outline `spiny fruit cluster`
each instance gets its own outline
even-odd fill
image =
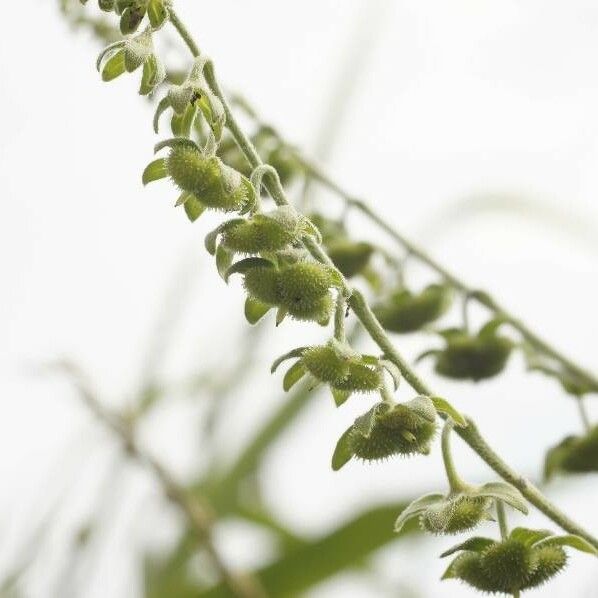
[[[542,585],[566,567],[567,556],[563,547],[566,546],[595,555],[593,547],[577,536],[554,536],[550,531],[514,528],[508,537],[500,541],[482,537],[475,537],[446,551],[442,556],[446,557],[457,552],[461,553],[451,563],[441,579],[459,579],[477,590],[490,593],[513,594]]]

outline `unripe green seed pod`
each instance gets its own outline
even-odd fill
[[[351,436],[351,443],[353,454],[357,457],[364,460],[377,460],[386,458],[396,454],[409,455],[420,453],[427,454],[429,450],[429,445],[436,432],[436,417],[433,404],[430,409],[427,405],[422,408],[418,403],[423,403],[427,398],[419,397],[411,401],[391,407],[384,403],[376,406],[365,417],[369,426],[368,433],[364,433],[364,421],[361,417],[355,422]]]
[[[303,353],[301,359],[303,365],[314,377],[323,382],[335,384],[347,377],[349,373],[350,361],[350,356],[342,354],[329,345],[308,347]]]
[[[382,386],[383,380],[383,375],[380,369],[369,366],[365,364],[352,362],[348,367],[348,374],[344,379],[340,379],[331,383],[332,387],[338,390],[342,390],[354,392],[360,392],[364,393],[376,391]]]
[[[279,300],[278,281],[279,274],[275,268],[263,267],[260,266],[247,271],[244,276],[244,286],[248,294],[253,298],[270,305],[277,305]]]
[[[491,503],[490,498],[463,495],[459,495],[453,498],[449,498],[442,504],[432,506],[421,514],[420,523],[425,530],[437,535],[444,534],[453,534],[469,530],[475,527],[483,520],[487,518],[487,513]]]
[[[531,588],[541,585],[562,571],[567,566],[567,556],[562,547],[553,545],[548,545],[532,548],[532,557],[534,565],[534,569],[528,578],[522,589]]]
[[[222,236],[222,244],[227,248],[233,251],[250,254],[279,251],[297,239],[300,219],[294,209],[285,207],[266,214],[257,214],[243,222],[239,222],[225,230]]]
[[[490,588],[495,592],[512,593],[524,587],[534,569],[534,564],[531,549],[515,539],[508,539],[488,547],[482,552],[481,565]]]
[[[329,256],[335,265],[345,277],[350,278],[360,273],[368,264],[375,248],[371,244],[364,242],[354,242],[347,239],[338,239],[327,244],[327,249]]]
[[[596,426],[585,435],[577,438],[571,444],[561,463],[561,467],[564,471],[573,472],[593,472],[598,471],[598,426]]]
[[[283,267],[280,271],[281,275],[279,284],[281,303],[290,310],[297,306],[308,309],[325,297],[334,281],[328,268],[316,262],[300,262]]]
[[[329,292],[319,299],[314,301],[300,301],[290,305],[285,303],[284,306],[292,317],[301,321],[313,321],[318,323],[323,326],[328,324],[334,308],[334,302]]]
[[[512,343],[508,338],[499,336],[475,337],[463,335],[449,339],[447,347],[438,354],[435,369],[437,373],[450,378],[459,379],[470,379],[477,381],[495,376],[503,370],[511,353]]]
[[[194,194],[202,204],[211,208],[227,212],[241,210],[250,198],[249,188],[244,183],[242,176],[237,172],[223,164],[216,156],[205,157],[196,148],[185,145],[178,145],[172,148],[166,160],[167,169],[170,176],[175,183],[181,190]]]
[[[465,582],[469,585],[483,592],[493,593],[497,591],[488,579],[486,574],[482,567],[481,556],[479,553],[471,552],[467,552],[458,556],[453,563],[455,577]]]
[[[452,301],[452,289],[445,285],[434,284],[429,286],[418,294],[413,294],[408,290],[402,290],[394,294],[387,300],[374,308],[374,312],[385,329],[398,333],[406,333],[415,331],[436,320],[446,312]]]

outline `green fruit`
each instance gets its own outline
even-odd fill
[[[576,437],[570,446],[561,463],[561,467],[564,471],[573,472],[587,472],[598,471],[598,426],[596,426],[585,435],[580,437]]]
[[[384,328],[392,332],[402,333],[413,332],[434,321],[446,312],[452,302],[452,290],[448,286],[435,284],[428,287],[418,294],[413,294],[407,290],[402,290],[396,293],[385,302],[377,306],[373,311]]]
[[[499,373],[504,369],[512,350],[512,343],[508,338],[498,336],[474,337],[466,335],[460,335],[449,339],[447,346],[437,357],[435,369],[437,373],[450,378],[459,379],[471,379],[475,381],[492,377]]]
[[[364,242],[354,242],[347,239],[338,239],[327,244],[327,248],[328,254],[335,265],[345,277],[350,278],[360,273],[368,264],[375,248],[371,244]]]
[[[276,223],[267,220],[263,218],[259,219],[252,218],[244,222],[236,224],[225,231],[222,236],[222,245],[228,249],[236,252],[250,254],[256,254],[262,252],[278,251],[293,241],[295,237],[293,232],[286,230]]]
[[[178,145],[172,148],[166,160],[167,171],[174,182],[181,190],[194,194],[201,203],[208,207],[227,212],[241,210],[250,198],[250,192],[240,173],[226,166],[216,157],[205,157],[195,148],[185,145]]]
[[[333,312],[334,307],[334,303],[331,295],[328,293],[316,301],[303,302],[301,301],[292,305],[284,304],[284,307],[291,316],[296,319],[302,321],[315,321],[322,325],[327,325]]]
[[[278,284],[279,274],[275,268],[260,266],[251,269],[246,272],[244,276],[244,286],[249,296],[262,302],[269,305],[277,305],[279,300]]]
[[[482,567],[481,558],[481,554],[474,552],[466,552],[456,557],[452,566],[454,570],[454,577],[455,577],[465,582],[469,585],[483,592],[493,593],[497,591],[489,581]]]
[[[508,539],[502,542],[496,543],[482,552],[481,565],[488,582],[488,586],[495,592],[512,593],[524,587],[534,570],[534,563],[530,548],[515,539]]]
[[[304,351],[301,359],[304,366],[314,377],[323,382],[330,383],[336,383],[346,378],[349,373],[349,356],[344,356],[329,345],[310,347]]]
[[[535,566],[534,570],[528,578],[523,587],[524,588],[531,588],[541,585],[556,575],[566,567],[567,561],[567,555],[561,546],[546,545],[536,548],[532,548],[532,558]]]
[[[429,451],[429,445],[436,432],[435,412],[424,413],[421,409],[412,408],[413,403],[424,398],[420,398],[407,403],[390,406],[384,403],[378,404],[367,414],[356,420],[350,435],[351,448],[354,456],[364,460],[377,460],[386,458],[396,454],[409,455],[420,453],[426,455]]]
[[[331,383],[332,387],[338,390],[367,393],[372,392],[379,389],[383,382],[383,376],[379,369],[373,367],[365,364],[353,362],[349,364],[348,371],[348,375],[343,379]]]
[[[326,267],[316,262],[299,262],[282,267],[279,286],[280,291],[281,303],[290,309],[296,305],[308,306],[317,303],[328,293],[328,289],[333,285],[333,280],[329,269]]]
[[[434,534],[454,534],[472,529],[485,519],[489,508],[491,504],[491,499],[483,497],[472,497],[464,495],[460,495],[456,497],[447,499],[443,504],[429,508],[420,516],[420,523],[424,529]]]

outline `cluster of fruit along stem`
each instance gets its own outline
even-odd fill
[[[591,553],[598,547],[598,541],[550,503],[536,488],[510,469],[486,443],[471,420],[466,420],[445,402],[449,409],[437,407],[440,416],[448,420],[443,431],[442,449],[450,490],[448,497],[428,496],[410,504],[411,516],[428,500],[427,507],[422,514],[422,525],[434,533],[453,533],[470,528],[485,515],[490,500],[496,501],[498,518],[503,544],[494,546],[495,542],[486,538],[471,538],[486,551],[478,558],[467,542],[450,550],[447,555],[459,550],[467,551],[467,558],[456,557],[444,577],[458,577],[480,589],[518,594],[520,589],[526,589],[547,579],[564,565],[565,556],[552,537],[549,545],[541,545],[544,539],[535,537],[536,532],[524,531],[525,539],[519,531],[513,539],[508,534],[503,501],[526,513],[525,503],[521,504],[519,495],[503,484],[490,483],[478,488],[466,484],[458,478],[450,454],[448,439],[455,419],[460,424],[455,430],[467,444],[507,482],[516,488],[534,505],[556,523],[576,536],[560,537],[560,541]],[[417,417],[427,434],[434,432],[429,410],[434,394],[407,363],[396,349],[362,293],[349,285],[326,252],[317,236],[310,230],[301,233],[300,241],[314,259],[335,273],[337,292],[334,322],[334,337],[341,345],[345,340],[344,324],[346,308],[351,309],[383,354],[381,364],[390,362],[420,396],[410,405],[396,405],[389,389],[383,385],[381,389],[383,403],[361,418],[337,448],[337,464],[340,468],[349,457],[346,448],[351,443],[359,449],[352,454],[362,457],[367,449],[362,440],[376,437],[376,443],[386,443],[393,434],[388,429],[396,430],[397,421],[409,411]],[[272,166],[263,163],[251,141],[239,126],[217,81],[212,62],[199,54],[199,49],[168,2],[168,11],[161,0],[153,0],[150,17],[163,23],[165,15],[182,37],[195,58],[201,58],[194,68],[195,77],[200,73],[221,106],[222,120],[252,168],[251,182],[257,190],[257,207],[262,182],[278,207],[288,209],[290,205],[277,172]],[[148,29],[136,38],[114,44],[102,53],[100,57],[110,56],[103,71],[104,80],[111,80],[126,70],[131,71],[143,65],[141,93],[150,93],[164,78],[165,72],[153,49],[151,38],[152,29]],[[526,557],[533,555],[537,562],[546,561],[546,572],[553,566],[555,570],[543,579],[538,577],[542,567],[522,567],[520,576],[508,585],[488,578],[483,570],[488,563],[495,562],[510,543]],[[503,313],[503,319],[520,329],[524,337],[554,359],[557,354],[538,337],[529,332],[515,319]],[[187,168],[190,153],[179,152],[177,159],[172,153],[166,168],[176,182],[176,168]],[[194,142],[180,138],[158,144],[157,149],[174,144],[188,148]],[[126,15],[126,8],[121,22],[128,26],[135,15],[135,28],[145,13]],[[226,199],[234,202],[220,208],[229,211],[236,208],[240,196],[228,195]],[[484,303],[484,294],[467,291],[465,300],[474,297]],[[415,442],[413,432],[403,429],[401,433],[408,443]],[[207,154],[214,149],[217,140],[211,135],[205,150]],[[387,423],[374,430],[378,416]],[[177,95],[168,100],[176,111]],[[235,181],[238,173],[229,168],[229,173]],[[416,451],[424,453],[427,448],[423,443]],[[577,374],[566,362],[561,360],[562,365]],[[460,283],[452,285],[463,291],[465,287]],[[260,258],[252,258],[244,261],[255,263]],[[356,436],[368,428],[361,440]],[[369,447],[378,451],[382,445]],[[371,453],[366,458],[380,458]],[[486,331],[495,329],[493,323]]]
[[[480,434],[474,422],[468,419],[466,427],[454,428],[457,433],[499,476],[517,488],[526,498],[532,504],[565,530],[585,538],[594,546],[598,548],[598,540],[574,522],[543,496],[537,488],[509,467],[487,443]],[[345,296],[337,306],[335,319],[337,335],[341,333],[345,299],[356,316],[386,357],[397,366],[406,382],[418,393],[425,396],[436,395],[420,378],[396,349],[360,291],[345,284],[344,292]],[[252,143],[237,122],[216,77],[212,61],[207,61],[204,69],[205,77],[213,92],[222,102],[226,116],[226,126],[237,143],[240,149],[254,169],[265,166]],[[264,177],[264,184],[277,206],[290,205],[275,171],[268,169]],[[194,57],[200,56],[200,50],[174,10],[170,10],[170,21],[179,33]],[[306,248],[316,260],[333,267],[334,265],[319,243],[310,237],[305,237],[304,242]]]
[[[532,363],[528,358],[528,368],[532,371],[539,371],[561,380],[566,391],[574,397],[584,431],[590,431],[592,425],[586,409],[583,394],[588,393],[598,393],[598,377],[582,365],[572,359],[534,330],[523,320],[506,308],[487,292],[473,287],[447,268],[401,232],[365,201],[352,194],[326,172],[318,164],[286,142],[274,128],[259,117],[256,110],[242,96],[234,96],[234,103],[262,129],[270,131],[284,145],[291,149],[294,157],[307,177],[317,182],[340,198],[345,204],[344,217],[352,210],[359,212],[393,240],[405,254],[399,265],[403,266],[407,258],[412,258],[420,262],[438,274],[444,281],[461,294],[463,299],[462,306],[464,328],[468,329],[468,307],[470,302],[476,302],[519,333],[532,351],[534,357],[540,357],[540,363]],[[565,385],[568,382],[577,387],[573,391]],[[555,365],[559,368],[547,367],[543,360]],[[398,272],[402,277],[402,269]]]

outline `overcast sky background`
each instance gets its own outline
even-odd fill
[[[567,353],[597,371],[598,235],[598,4],[588,1],[509,0],[361,1],[308,0],[296,3],[267,0],[205,2],[179,0],[178,11],[214,62],[226,88],[242,91],[262,115],[308,153],[326,151],[326,168],[356,195],[365,198],[390,221],[468,281],[489,290]],[[90,373],[105,400],[121,406],[136,390],[154,325],[173,287],[186,288],[176,340],[162,371],[174,376],[197,363],[217,365],[234,350],[244,300],[238,281],[225,289],[202,245],[213,218],[190,225],[172,205],[177,192],[166,182],[142,189],[140,174],[153,155],[152,106],[136,96],[137,75],[103,85],[93,66],[98,48],[88,35],[70,33],[52,0],[37,0],[5,6],[0,49],[0,195],[3,201],[0,222],[0,531],[0,563],[9,561],[11,548],[60,487],[62,476],[81,459],[85,474],[78,491],[83,497],[116,452],[106,433],[94,425],[62,379],[31,376],[33,365],[61,356],[71,356]],[[334,474],[328,459],[339,435],[371,402],[358,399],[337,410],[322,396],[269,456],[264,478],[267,496],[277,514],[299,530],[315,534],[371,502],[435,490],[443,486],[437,449],[431,458],[366,466],[354,463]],[[418,367],[440,393],[474,418],[505,459],[530,478],[538,477],[545,448],[580,428],[574,404],[550,381],[524,373],[523,362],[516,356],[503,377],[475,386],[435,378],[428,363]],[[148,533],[132,514],[164,517],[156,492],[145,478],[130,485],[113,539],[114,553],[95,570],[86,598],[131,596],[131,544],[161,540],[161,529]],[[268,343],[259,346],[260,372],[235,398],[228,429],[220,434],[235,449],[249,436],[253,425],[280,402],[280,377],[270,379],[266,368],[274,356],[323,333],[286,323],[275,332],[271,320]],[[437,581],[446,564],[436,557],[451,539],[394,545],[380,553],[376,566],[396,585],[417,581],[422,597],[439,598],[475,595],[454,582]],[[197,426],[188,409],[172,410],[149,424],[152,448],[183,476],[196,465]],[[597,530],[597,477],[551,482],[545,492],[582,524]],[[529,595],[591,597],[597,578],[595,560],[575,554],[570,568],[549,586]],[[357,575],[330,582],[310,595],[319,598],[389,595]],[[260,557],[247,533],[222,529],[223,546],[232,562],[251,567]],[[455,442],[463,475],[477,482],[492,476],[476,457]],[[396,339],[410,359],[434,339]],[[433,274],[415,267],[408,274],[415,285],[433,280]],[[85,500],[74,498],[65,526],[79,517]],[[524,525],[548,526],[545,518],[533,512]],[[325,120],[338,118],[338,132],[329,138]],[[45,597],[42,571],[31,597]],[[366,237],[372,229],[355,218],[356,233]],[[48,546],[47,564],[65,557]],[[589,411],[598,417],[594,398]]]

